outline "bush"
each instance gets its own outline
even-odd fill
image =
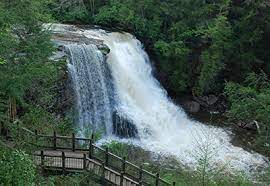
[[[34,185],[35,179],[35,167],[32,161],[29,156],[22,151],[15,150],[15,151],[5,149],[5,148],[1,147],[0,152],[0,185],[9,185],[24,186],[28,185],[29,186]]]

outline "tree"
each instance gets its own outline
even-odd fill
[[[0,75],[2,80],[0,84],[0,99],[7,100],[8,108],[5,112],[9,113],[8,121],[14,121],[16,117],[18,104],[22,106],[25,102],[24,97],[26,93],[32,86],[34,80],[41,79],[48,76],[47,72],[53,71],[52,66],[46,63],[49,55],[51,55],[52,49],[52,45],[50,42],[48,33],[42,29],[42,22],[44,18],[40,12],[41,5],[40,1],[21,0],[17,1],[5,1],[0,3],[0,57],[1,61],[0,70]]]

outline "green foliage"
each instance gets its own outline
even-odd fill
[[[1,59],[0,60],[0,65],[2,65],[6,63],[5,60]]]
[[[16,1],[8,3],[0,3],[0,20],[4,21],[0,23],[0,55],[1,61],[5,61],[5,63],[1,65],[0,72],[0,76],[5,80],[0,83],[1,90],[5,94],[17,99],[18,101],[22,101],[22,98],[27,90],[27,87],[31,86],[32,82],[41,71],[41,64],[45,61],[52,51],[52,47],[50,43],[48,34],[41,29],[39,9],[35,1],[29,1],[25,0],[23,1]]]
[[[188,81],[189,77],[188,74],[188,70],[187,59],[190,51],[185,45],[183,42],[174,42],[168,43],[164,41],[160,40],[156,42],[154,46],[157,53],[161,59],[163,59],[160,63],[160,68],[169,75],[169,80],[170,87],[172,87],[176,92],[180,94],[181,93],[187,91],[188,85]]]
[[[56,63],[48,60],[48,57],[52,54],[53,48],[49,34],[46,30],[42,29],[42,21],[48,21],[50,17],[44,7],[50,1],[28,0],[20,0],[18,1],[5,1],[0,3],[0,64],[0,75],[2,80],[0,84],[0,103],[4,105],[0,111],[0,122],[8,123],[15,118],[7,117],[8,110],[11,104],[18,113],[16,117],[26,126],[33,130],[38,128],[40,132],[51,132],[55,130],[60,133],[71,133],[71,122],[65,118],[57,116],[57,98],[60,94],[57,89],[58,82],[63,80],[66,68],[65,63],[61,62]]]
[[[234,186],[251,186],[252,184],[251,182],[247,180],[248,179],[243,176],[239,175],[228,177],[230,176],[219,175],[215,175],[216,177],[211,179],[206,182],[204,179],[203,181],[199,175],[198,177],[198,172],[190,172],[183,170],[176,170],[172,171],[166,171],[162,173],[162,177],[166,180],[170,182],[174,181],[176,182],[176,186],[229,186],[227,185]]]
[[[259,127],[257,143],[266,153],[270,154],[270,147],[269,143],[270,137],[269,128],[270,130],[270,119],[269,115],[270,109],[270,84],[269,80],[267,76],[263,71],[261,74],[257,74],[253,73],[249,74],[243,84],[239,84],[231,82],[226,83],[225,91],[228,97],[230,105],[230,109],[228,113],[229,118],[233,120],[240,121],[247,123],[254,121],[258,122]]]
[[[243,72],[249,73],[252,69],[256,68],[257,69],[262,68],[263,63],[268,66],[263,68],[269,73],[269,51],[264,49],[268,48],[267,47],[267,41],[269,37],[270,16],[269,5],[267,0],[257,0],[253,1],[248,1],[244,3],[238,4],[232,7],[231,11],[231,15],[234,19],[231,20],[235,36],[235,39],[233,43],[235,52],[232,53],[233,58],[228,68],[234,70],[241,70],[244,76]],[[232,63],[236,63],[235,65],[231,65]]]
[[[151,6],[155,5],[153,1],[149,0],[143,4],[141,4],[143,7],[137,7],[138,3],[133,2],[129,2],[118,0],[111,0],[108,4],[99,9],[99,13],[95,17],[95,22],[99,24],[108,26],[113,27],[117,27],[123,30],[131,30],[140,37],[144,38],[146,33],[148,38],[154,39],[158,36],[161,25],[161,21],[156,17],[151,16],[151,20],[145,17],[144,12],[148,9],[147,5]],[[141,8],[141,12],[142,16],[138,14],[139,8]]]
[[[16,185],[21,186],[30,185],[28,186],[34,185],[36,172],[35,174],[35,167],[32,161],[29,156],[22,151],[18,151],[16,150],[14,151],[5,149],[4,147],[1,147],[0,152],[0,185]]]
[[[63,119],[56,116],[55,113],[51,113],[40,107],[36,106],[29,106],[26,112],[20,119],[24,126],[33,131],[33,130],[37,130],[42,133],[45,134],[52,134],[54,130],[55,131],[59,134],[63,134],[68,135],[75,131],[74,130],[72,124],[72,122],[68,119]]]
[[[121,157],[128,157],[130,148],[130,146],[124,143],[120,143],[116,141],[113,141],[109,143],[105,145],[105,146],[109,148],[111,152]]]
[[[91,21],[91,17],[88,12],[85,6],[83,5],[75,5],[71,4],[68,6],[62,7],[62,9],[57,11],[57,16],[61,21],[66,22],[79,22],[77,21],[83,22],[87,22]]]
[[[100,181],[100,180],[93,175],[91,175],[88,173],[83,173],[81,174],[73,174],[62,176],[50,176],[46,178],[42,177],[37,179],[36,184],[36,185],[43,186],[90,186],[88,185],[95,186],[101,186]]]
[[[105,6],[100,9],[100,13],[96,16],[95,21],[100,24],[104,24],[112,26],[119,25],[126,25],[131,24],[134,19],[134,11],[124,4],[120,3],[116,1],[110,1],[110,4],[107,6]]]
[[[218,16],[211,25],[210,23],[204,31],[204,37],[211,38],[212,44],[207,51],[202,52],[202,59],[204,63],[202,67],[200,75],[198,79],[198,94],[202,94],[214,92],[219,92],[218,88],[218,84],[223,82],[218,82],[217,77],[218,75],[225,66],[224,66],[226,54],[227,51],[230,51],[231,47],[232,29],[226,17],[222,16]]]

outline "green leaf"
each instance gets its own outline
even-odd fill
[[[6,61],[1,58],[0,59],[0,65],[2,65],[6,63]]]

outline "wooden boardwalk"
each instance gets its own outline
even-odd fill
[[[170,183],[160,177],[158,173],[154,174],[146,170],[141,166],[138,166],[126,160],[126,157],[120,157],[110,152],[108,148],[104,149],[94,144],[94,135],[90,138],[77,138],[74,133],[70,136],[58,136],[54,131],[53,135],[47,135],[39,134],[37,130],[33,131],[22,127],[18,127],[16,136],[26,141],[36,149],[32,155],[35,163],[38,166],[43,170],[47,170],[60,171],[64,174],[71,172],[85,172],[88,174],[94,174],[101,178],[103,183],[109,183],[110,185],[123,186],[175,186],[176,182]]]
[[[133,186],[140,185],[139,183],[118,172],[93,159],[90,159],[82,152],[62,151],[48,150],[43,151],[38,151],[33,154],[35,165],[41,166],[44,170],[48,170],[63,171],[63,173],[72,172],[79,172],[88,171],[94,174],[102,177],[105,179],[106,183],[110,183],[115,185],[124,186]]]

